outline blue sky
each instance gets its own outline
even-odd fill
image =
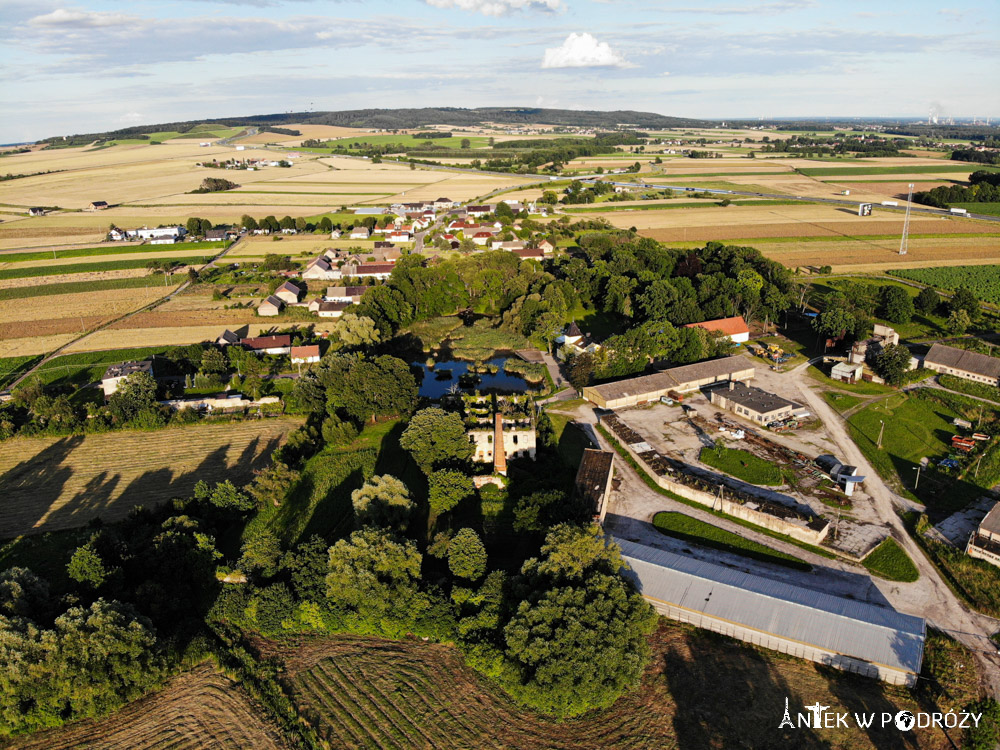
[[[808,116],[925,116],[933,105],[949,116],[1000,116],[1000,3],[990,0],[948,6],[919,0],[887,3],[820,0],[678,0],[639,2],[580,0],[147,0],[75,3],[70,0],[0,0],[0,142],[31,140],[58,134],[99,131],[137,124],[288,111],[391,107],[512,105],[588,109],[630,109],[705,118]]]

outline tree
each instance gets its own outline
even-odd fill
[[[812,326],[819,333],[828,336],[838,336],[847,331],[854,330],[855,320],[849,311],[840,306],[829,306],[813,320]]]
[[[100,555],[92,543],[88,542],[75,550],[67,566],[67,572],[72,579],[93,589],[99,588],[107,578],[108,572]]]
[[[584,352],[573,357],[568,364],[567,373],[569,382],[578,392],[588,385],[592,382],[596,366],[596,362],[594,356],[588,352]]]
[[[359,360],[351,366],[344,381],[343,389],[339,396],[340,403],[352,417],[360,421],[371,419],[374,423],[378,416],[395,416],[410,411],[416,404],[418,393],[416,381],[407,363],[395,357],[384,355],[372,360]]]
[[[448,566],[453,575],[474,581],[482,577],[486,570],[488,556],[485,548],[478,534],[472,528],[462,528],[453,538],[448,546]]]
[[[257,506],[254,498],[239,489],[228,479],[223,482],[217,483],[207,496],[208,502],[215,507],[224,510],[229,510],[242,513],[253,509]]]
[[[295,229],[295,220],[290,217],[291,216],[285,215],[279,222],[279,228],[282,230],[290,230]]]
[[[201,359],[201,371],[208,373],[215,373],[219,374],[227,372],[229,364],[225,355],[217,348],[212,347],[205,350]]]
[[[896,344],[884,348],[879,352],[874,361],[874,369],[886,382],[896,386],[901,382],[908,369],[911,356],[909,351],[904,345]]]
[[[388,529],[366,528],[352,533],[349,539],[339,539],[329,550],[326,589],[328,601],[333,608],[342,612],[355,632],[396,637],[407,632],[415,618],[428,607],[428,602],[418,589],[421,572],[421,555],[413,541],[399,539]]]
[[[259,225],[257,221],[252,217],[248,215],[242,215],[240,222],[240,226],[248,231],[252,231],[258,229]]]
[[[987,697],[979,700],[965,707],[965,711],[981,715],[980,721],[975,726],[971,726],[965,730],[962,747],[966,750],[994,750],[1000,741],[1000,703],[992,697]]]
[[[462,138],[460,144],[461,149],[469,149],[471,146],[471,140],[468,138]]]
[[[457,506],[460,502],[473,494],[475,490],[472,478],[461,471],[450,469],[443,469],[431,472],[428,477],[429,487],[429,503],[431,508],[437,515],[451,510]]]
[[[274,532],[269,529],[263,528],[255,531],[244,542],[241,548],[240,568],[248,572],[259,571],[262,576],[266,578],[273,576],[277,571],[281,555],[281,547],[280,542]]]
[[[321,232],[326,233],[331,233],[333,229],[332,221],[329,216],[323,216],[320,221],[318,227]]]
[[[946,329],[951,333],[958,335],[964,334],[972,324],[971,318],[966,309],[958,308],[952,310],[946,322]]]
[[[618,573],[623,563],[617,545],[607,545],[598,527],[582,528],[564,525],[551,530],[543,546],[541,559],[529,559],[522,568],[527,594],[504,629],[505,667],[500,680],[515,699],[537,710],[560,717],[576,716],[592,709],[610,706],[620,695],[637,684],[650,651],[644,637],[655,627],[656,613]]]
[[[969,315],[970,322],[974,323],[978,319],[980,312],[980,302],[973,292],[967,286],[960,286],[955,292],[950,302],[949,307],[950,311],[963,310]]]
[[[913,301],[905,289],[899,286],[890,285],[882,287],[880,291],[880,311],[881,317],[893,323],[902,324],[909,323],[915,312]]]
[[[337,323],[336,333],[338,337],[345,346],[352,348],[364,348],[379,343],[381,339],[381,333],[371,318],[364,316],[347,313],[342,316]]]
[[[408,451],[425,474],[430,474],[435,466],[447,462],[465,462],[472,456],[473,448],[466,434],[464,425],[459,415],[433,406],[416,413],[400,437],[400,446]]]
[[[201,228],[201,219],[194,217],[189,217],[186,223],[186,228],[188,233],[192,235],[199,235]]]
[[[940,304],[941,300],[940,296],[934,288],[928,286],[923,288],[917,296],[915,300],[915,305],[917,309],[926,314],[933,313]]]
[[[157,385],[155,380],[148,372],[134,372],[118,382],[116,391],[109,397],[109,408],[116,419],[122,423],[130,422],[143,412],[154,409],[156,405],[156,395]]]
[[[352,503],[354,510],[355,519],[359,527],[368,526],[380,526],[404,529],[408,523],[414,504],[405,485],[399,479],[387,474],[382,476],[376,475],[367,480],[362,487],[352,492]]]

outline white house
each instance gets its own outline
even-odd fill
[[[370,230],[365,226],[357,226],[352,229],[349,235],[350,239],[366,240],[370,238]]]
[[[257,309],[257,314],[260,316],[275,316],[280,313],[284,306],[284,301],[277,296],[271,295],[260,304]]]
[[[187,232],[186,228],[182,226],[167,226],[169,227],[147,228],[145,227],[134,230],[134,236],[144,240],[162,239],[167,238],[174,240],[184,236]],[[131,236],[131,232],[127,233]]]

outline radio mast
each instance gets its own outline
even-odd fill
[[[913,190],[914,185],[911,182],[908,186],[908,193],[904,223],[899,251],[898,255],[906,255],[908,248],[908,231],[909,227],[911,206]]]

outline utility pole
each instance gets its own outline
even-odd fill
[[[914,487],[914,491],[918,488],[920,475],[920,471],[921,467],[918,465],[916,468],[917,475]]]
[[[877,442],[877,449],[881,449],[882,440],[884,429],[884,421],[880,420],[881,425],[879,434]]]
[[[981,455],[978,460],[974,474],[974,478],[978,476],[978,470],[982,460],[983,456]]]

